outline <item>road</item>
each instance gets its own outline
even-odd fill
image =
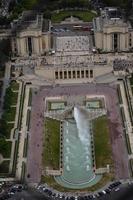
[[[123,187],[118,191],[116,192],[114,191],[110,194],[108,194],[102,197],[94,200],[133,200],[133,185],[128,185],[124,187]],[[35,191],[28,190],[30,191],[24,191],[20,193],[15,194],[12,198],[9,199],[11,200],[51,200],[53,199],[42,194]],[[57,197],[56,199],[58,200]]]
[[[40,193],[35,191],[33,191],[27,190],[29,191],[24,191],[17,193],[11,198],[9,199],[12,200],[45,200],[43,199],[47,200],[50,199],[46,197]]]

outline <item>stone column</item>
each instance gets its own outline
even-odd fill
[[[112,36],[113,35],[109,34],[107,36],[107,51],[112,51]]]
[[[107,51],[107,36],[104,32],[103,39],[103,50],[106,51]]]
[[[20,43],[20,52],[21,56],[26,56],[27,55],[26,48],[26,38],[21,38],[19,39]]]
[[[39,40],[39,44],[40,54],[44,53],[43,52],[42,47],[42,37],[40,35]]]
[[[32,46],[33,54],[37,54],[37,56],[40,52],[39,45],[39,38],[35,37],[33,37],[32,44]]]

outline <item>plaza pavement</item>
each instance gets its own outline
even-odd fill
[[[49,96],[75,96],[75,100],[77,95],[105,95],[107,108],[107,112],[109,124],[110,134],[110,141],[112,145],[112,151],[115,171],[115,175],[117,179],[124,179],[129,178],[128,157],[125,144],[123,133],[123,129],[120,115],[116,86],[110,86],[106,84],[84,84],[80,85],[69,85],[59,86],[51,87],[53,86],[41,87],[38,92],[34,93],[33,97],[31,115],[31,127],[29,135],[29,143],[27,163],[27,183],[39,183],[41,179],[42,167],[42,162],[43,142],[44,120],[45,98]]]

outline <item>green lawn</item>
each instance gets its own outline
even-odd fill
[[[18,98],[18,92],[14,92],[13,90],[17,90],[18,88],[18,86],[16,82],[14,81],[12,82],[11,82],[9,87],[6,89],[6,93],[4,99],[4,112],[2,117],[3,118],[1,119],[6,121],[6,123],[12,121],[16,120],[15,119],[16,111],[16,107],[12,107],[12,106],[16,106]]]
[[[7,123],[6,134],[6,138],[10,138],[10,135],[11,131],[14,127],[14,123]]]
[[[29,93],[28,107],[29,106],[31,106],[32,100],[32,88],[30,88]]]
[[[62,11],[58,13],[53,13],[53,15],[51,17],[52,22],[57,23],[62,21],[66,18],[72,16],[77,17],[82,20],[86,22],[92,21],[92,19],[97,15],[95,14],[90,11]]]
[[[130,79],[129,79],[131,87],[132,93],[133,95],[133,73]]]
[[[29,132],[30,126],[30,122],[31,112],[28,108],[27,112],[27,116],[26,123],[27,129]]]
[[[5,111],[2,118],[6,121],[8,122],[15,121],[16,109],[16,107],[13,107],[9,110]]]
[[[5,135],[8,140],[10,137],[11,130],[14,128],[14,123],[7,123],[5,129],[4,128],[5,133],[2,135]]]
[[[10,158],[11,150],[12,142],[6,141],[4,140],[6,139],[0,138],[0,152],[3,156],[5,158]]]
[[[130,85],[133,86],[133,73],[130,79],[129,78],[130,82]]]
[[[44,144],[43,159],[43,163],[44,167],[50,167],[52,169],[59,169],[60,150],[60,122],[56,120],[47,118],[45,119],[44,138]]]
[[[4,67],[0,67],[0,78],[3,78],[4,77],[5,69]]]
[[[16,105],[17,104],[18,96],[18,92],[13,92],[12,101],[12,105]]]
[[[21,3],[21,4],[24,8],[29,10],[33,8],[38,2],[38,0],[22,0]]]
[[[19,83],[15,82],[17,81],[12,81],[11,84],[10,84],[12,89],[15,90],[19,90]]]
[[[108,124],[107,116],[103,116],[96,119],[93,122],[94,141],[95,149],[96,168],[104,167],[108,164],[112,165],[112,156],[110,140]]]
[[[2,120],[4,119],[0,120],[0,134],[4,136],[8,139],[10,138],[10,134],[13,127],[14,129],[14,123],[8,123],[4,120]]]
[[[8,173],[9,171],[9,167],[10,161],[6,161],[8,160],[4,161],[0,164],[0,174],[3,173]]]
[[[27,138],[25,138],[24,144],[23,157],[27,157],[27,153],[28,143],[28,135]]]
[[[128,154],[132,154],[132,150],[130,144],[129,135],[125,133],[125,137],[127,148]]]
[[[21,179],[22,183],[25,179],[26,167],[26,163],[24,162],[22,162],[22,168]]]
[[[133,177],[133,161],[132,157],[129,161],[130,171],[131,177]]]
[[[123,103],[121,94],[120,85],[118,83],[117,88],[117,92],[120,105],[121,104]]]
[[[6,89],[6,93],[4,99],[4,108],[5,110],[9,110],[10,109],[12,105],[16,105],[17,103],[18,96],[18,92],[14,92],[14,90],[17,90],[17,86],[16,83],[12,82],[10,86]]]

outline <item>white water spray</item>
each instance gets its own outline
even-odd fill
[[[79,108],[75,107],[74,108],[74,116],[76,123],[78,131],[78,135],[81,141],[82,142],[83,142],[85,146],[90,146],[90,134],[89,125],[89,121],[87,120],[85,115]],[[87,147],[86,148],[87,150]]]
[[[74,116],[76,123],[78,131],[78,136],[80,140],[84,146],[86,160],[90,161],[89,162],[89,166],[86,167],[86,171],[87,170],[90,168],[91,164],[92,157],[91,152],[91,138],[89,126],[89,119],[88,121],[87,117],[84,112],[81,111],[80,108],[74,107]]]

